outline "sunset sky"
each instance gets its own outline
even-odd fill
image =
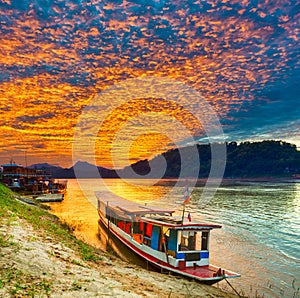
[[[238,141],[273,139],[294,143],[300,148],[300,1],[194,0],[134,0],[130,1],[114,0],[108,1],[92,0],[88,1],[74,0],[0,0],[0,61],[1,65],[0,78],[0,163],[8,163],[11,159],[25,165],[25,155],[29,164],[46,162],[67,167],[73,165],[72,148],[76,126],[80,124],[80,117],[93,103],[97,95],[117,84],[129,79],[150,77],[167,78],[184,83],[203,96],[219,119],[223,129],[225,141]],[[206,136],[199,118],[210,113],[201,101],[191,102],[183,95],[177,95],[183,105],[166,101],[162,98],[138,98],[131,89],[132,99],[120,105],[118,91],[108,99],[98,100],[96,109],[98,117],[106,121],[101,122],[91,116],[87,125],[98,131],[95,143],[95,158],[98,165],[112,167],[110,151],[120,158],[119,166],[155,155],[171,148],[175,143],[185,145],[191,141],[182,126],[198,141],[205,142]],[[114,106],[112,113],[106,113],[107,106]],[[90,146],[83,138],[81,146]],[[166,95],[175,91],[167,87]],[[146,88],[155,89],[155,84]],[[125,152],[128,148],[128,160]]]

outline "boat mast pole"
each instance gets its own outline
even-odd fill
[[[185,209],[185,204],[183,204],[183,208],[182,217],[182,225],[184,223],[184,219]]]
[[[190,198],[190,193],[188,185],[188,181],[186,179],[186,186],[183,199],[183,206],[182,221],[182,225],[184,222],[185,206],[188,202],[189,204]]]

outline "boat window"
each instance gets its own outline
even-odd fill
[[[125,227],[125,231],[127,234],[131,234],[131,223],[130,222],[126,222]]]
[[[133,222],[133,233],[137,234],[141,234],[142,232],[140,222]]]
[[[167,251],[170,234],[170,229],[168,227],[164,227],[163,225],[161,233],[161,251],[165,252],[166,251]]]
[[[179,249],[179,251],[196,250],[196,244],[197,232],[191,231],[182,231],[181,234]]]
[[[117,225],[120,229],[125,230],[125,223],[123,221],[119,221],[117,224]]]
[[[121,220],[118,218],[116,218],[110,217],[111,222],[115,223],[117,226],[118,227],[122,230],[126,232],[127,234],[131,234],[131,222],[126,221],[122,220]]]
[[[109,214],[108,218],[112,223],[117,224],[117,220],[116,216],[112,211],[111,214]]]
[[[188,249],[191,250],[195,250],[196,248],[196,233],[193,233],[189,235],[188,240]]]
[[[208,250],[208,244],[209,232],[204,231],[202,232],[201,241],[201,250]]]
[[[147,223],[146,225],[145,223],[145,235],[151,238],[152,234],[152,224]]]

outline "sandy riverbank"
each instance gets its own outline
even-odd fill
[[[42,219],[40,214],[37,219],[33,218],[34,214],[29,208],[40,208],[26,205],[26,210],[32,213],[30,222],[13,210],[8,210],[4,219],[2,215],[0,223],[0,243],[1,247],[0,260],[0,297],[7,297],[138,297],[237,297],[233,294],[224,292],[215,287],[204,285],[173,276],[149,271],[130,263],[125,262],[105,252],[96,250],[97,260],[86,261],[78,251],[70,246],[68,242],[57,238],[52,232],[45,231],[41,224],[32,224]],[[59,220],[55,224],[60,225]],[[13,204],[23,204],[17,202]]]

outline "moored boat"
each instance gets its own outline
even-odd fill
[[[114,241],[114,249],[119,250],[119,245],[133,253],[145,262],[163,270],[171,272],[209,284],[215,283],[227,278],[232,278],[239,277],[240,274],[209,264],[209,243],[211,230],[221,228],[220,225],[195,222],[190,221],[184,222],[183,218],[174,216],[175,210],[164,208],[158,208],[129,201],[107,192],[96,192],[98,203],[99,225],[104,229],[107,234],[107,239]]]
[[[0,182],[6,185],[13,190],[20,193],[28,195],[35,195],[51,193],[52,194],[65,194],[67,187],[67,180],[61,181],[52,178],[51,174],[45,170],[32,168],[23,166],[15,163],[11,161],[10,163],[1,165],[0,170]]]
[[[39,202],[62,202],[64,198],[64,194],[60,193],[44,193],[46,194],[42,194],[36,197],[35,200]]]

